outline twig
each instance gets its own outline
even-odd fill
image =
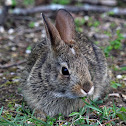
[[[110,123],[111,122],[115,120],[118,120],[120,118],[115,118],[101,125],[104,126],[105,126],[105,125]]]
[[[7,110],[10,112],[22,115],[25,115],[22,113],[11,110]]]
[[[126,23],[126,20],[121,18],[122,19],[119,18],[107,16],[105,16],[103,17],[105,21],[107,21],[119,23]]]
[[[89,120],[97,121],[98,122],[100,126],[102,126],[102,125],[99,120],[95,119],[83,118],[81,115],[79,118],[73,121],[72,120],[72,124],[70,126],[73,126],[73,123],[77,121],[80,119]]]
[[[97,39],[107,39],[111,38],[107,35],[103,34],[99,34],[95,33],[97,34],[93,34],[93,38],[94,37]],[[126,38],[126,34],[122,34],[123,37]],[[116,34],[112,36],[114,37],[118,36],[116,35]]]
[[[42,30],[42,28],[40,27],[36,27],[38,28],[30,29],[25,29],[20,32],[19,31],[17,35],[21,35],[31,33],[38,32]]]
[[[108,95],[111,97],[112,96],[119,97],[120,99],[120,94],[118,93],[113,93]]]
[[[14,14],[19,15],[26,15],[36,13],[46,12],[50,11],[52,12],[57,11],[57,10],[62,8],[72,12],[96,12],[101,13],[112,12],[113,15],[118,15],[118,16],[122,15],[126,15],[126,9],[124,9],[116,7],[111,7],[103,6],[93,5],[85,4],[82,6],[72,6],[68,5],[66,6],[55,4],[51,4],[53,5],[47,5],[39,6],[31,8],[26,9],[18,8],[14,9],[12,13],[12,14],[16,15]]]
[[[58,120],[55,122],[60,123],[64,122],[65,123],[67,121],[62,120]]]
[[[115,0],[82,0],[83,4],[84,3],[94,4],[101,5],[113,6],[117,5],[117,1]],[[77,1],[79,0],[75,0]]]
[[[26,62],[26,60],[22,60],[24,61],[20,61],[16,63],[12,64],[0,65],[0,69],[5,69],[15,66],[17,66]]]

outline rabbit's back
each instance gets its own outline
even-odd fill
[[[34,67],[36,67],[36,65],[35,65],[37,61],[40,57],[44,60],[46,60],[45,57],[46,59],[46,54],[48,54],[48,48],[47,43],[45,39],[46,38],[42,39],[43,40],[32,45],[32,49],[31,52],[28,57],[27,60],[24,70],[22,71],[20,83],[21,83],[21,84],[20,88],[21,86],[24,90],[28,88],[26,88],[27,86],[27,80],[31,73]]]

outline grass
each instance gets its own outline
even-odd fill
[[[48,116],[46,122],[34,117],[34,110],[31,114],[30,110],[25,108],[23,104],[22,106],[14,110],[4,110],[3,106],[0,110],[0,125],[3,126],[32,126],[30,125],[37,126],[54,126],[52,125],[61,126],[72,126],[77,125],[81,126],[86,125],[86,126],[90,125],[97,126],[107,126],[116,125],[116,122],[120,120],[125,121],[126,121],[126,107],[122,107],[120,108],[115,105],[114,100],[113,103],[110,107],[103,106],[103,100],[97,101],[91,101],[93,100],[89,99],[88,103],[86,98],[82,98],[82,99],[85,104],[86,105],[82,108],[81,108],[79,112],[74,112],[69,115],[69,120],[65,120],[63,116],[60,113],[57,117],[53,118],[52,118]]]
[[[100,24],[100,22],[96,20],[94,21],[90,16],[87,22],[87,19],[86,21],[84,17],[76,17],[74,21],[75,21],[76,29],[76,31],[81,32],[83,32],[84,29],[83,28],[84,25],[87,25],[89,27],[94,27],[96,29]]]
[[[36,0],[24,0],[22,1],[23,5],[27,6],[30,5],[34,5],[35,1]],[[19,1],[15,0],[9,0],[12,2],[12,6],[14,6],[14,7],[19,5],[17,4],[21,4],[17,2]]]
[[[112,88],[117,89],[118,87],[122,87],[122,84],[118,83],[114,81],[110,81],[112,82],[110,83]]]
[[[124,41],[124,38],[122,34],[121,35],[120,30],[117,30],[116,32],[116,36],[115,40],[110,41],[108,46],[107,46],[103,49],[106,57],[110,56],[110,54],[112,50],[116,50],[116,51],[121,49],[122,48],[122,44],[121,43],[123,39]],[[112,37],[111,34],[112,33],[106,32],[104,33],[106,34],[111,37]]]
[[[71,0],[52,0],[52,3],[55,4],[67,5],[70,4]]]
[[[113,68],[115,72],[116,71],[126,71],[126,66],[122,67],[118,67],[120,68],[115,67]]]
[[[83,32],[83,27],[82,27],[85,23],[86,22],[84,18],[80,17],[79,17],[75,18],[74,22],[75,20],[76,30],[79,32]]]
[[[35,26],[35,22],[31,22],[27,25],[31,28],[34,28]]]
[[[119,116],[117,116],[121,113],[122,109],[123,108],[119,108],[115,106],[114,101],[112,106],[108,108],[105,106],[99,106],[98,108],[98,104],[100,103],[96,102],[95,102],[91,100],[90,99],[90,103],[86,102],[83,98],[83,102],[84,100],[85,105],[81,110],[81,111],[77,113],[73,113],[69,115],[76,117],[74,118],[77,120],[74,120],[74,125],[82,125],[86,124],[91,125],[115,125],[115,122],[114,121],[119,119]],[[91,113],[95,113],[95,117],[98,117],[95,119],[96,118],[89,119],[89,116],[88,117],[84,117],[83,115],[85,112],[85,115],[89,115],[90,112]],[[126,109],[126,108],[123,107],[124,111],[123,109],[123,113]],[[99,101],[102,102],[104,101]],[[84,121],[82,122],[79,121]]]

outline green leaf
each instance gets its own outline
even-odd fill
[[[125,71],[126,69],[126,67],[121,67],[120,69],[123,71]]]
[[[93,42],[97,45],[101,42],[98,41]]]
[[[52,3],[57,4],[65,5],[70,4],[71,0],[52,0]]]
[[[120,111],[125,112],[126,112],[126,107],[121,107]]]
[[[12,0],[12,6],[14,6],[15,8],[16,4],[16,0]]]
[[[103,112],[100,110],[100,109],[90,105],[89,107],[89,105],[86,107],[92,108],[92,109],[97,111],[101,113]]]
[[[117,89],[117,88],[123,86],[121,84],[114,82],[116,81],[111,81],[111,87]]]
[[[126,122],[126,113],[124,112],[119,112],[121,113],[117,113],[117,116],[122,120],[125,122]]]
[[[106,47],[109,49],[107,50],[112,50],[114,48],[111,46]]]
[[[0,112],[0,117],[1,115],[3,110],[3,106],[2,105]]]
[[[84,100],[83,101],[86,105],[88,108],[92,108],[94,110],[99,111],[97,112],[103,113],[99,108],[92,105],[91,105]]]
[[[85,19],[83,18],[77,17],[79,18],[75,18],[75,22],[76,26],[80,26],[84,25],[85,21]]]
[[[80,27],[76,27],[76,30],[79,32],[83,32],[83,28]]]
[[[33,5],[35,1],[36,0],[23,0],[23,4],[27,6],[28,5]]]
[[[99,21],[95,21],[93,25],[95,26],[93,27],[97,27],[101,24],[100,23]]]
[[[85,106],[81,108],[79,113],[81,114],[79,115],[83,115],[86,111],[86,106]]]
[[[112,15],[110,16],[114,15],[114,12],[112,11],[110,11],[109,10],[108,15]]]
[[[30,22],[29,25],[30,28],[34,28],[35,26],[35,22]]]
[[[28,46],[26,50],[31,50],[33,48],[30,46]]]
[[[79,115],[79,112],[73,112],[68,116],[72,116]]]

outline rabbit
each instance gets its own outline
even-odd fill
[[[55,26],[43,13],[42,17],[46,33],[46,37],[42,39],[42,41],[35,44],[29,57],[28,58],[25,68],[22,74],[21,81],[22,92],[24,97],[28,104],[31,109],[35,109],[36,116],[39,117],[44,118],[48,115],[52,117],[58,115],[56,114],[62,113],[62,115],[67,116],[72,112],[78,111],[84,104],[81,98],[87,96],[91,97],[94,99],[98,99],[104,91],[107,85],[109,85],[109,78],[106,58],[100,48],[95,45],[88,37],[82,33],[76,33],[74,20],[71,14],[67,10],[63,9],[59,9],[56,16]]]

